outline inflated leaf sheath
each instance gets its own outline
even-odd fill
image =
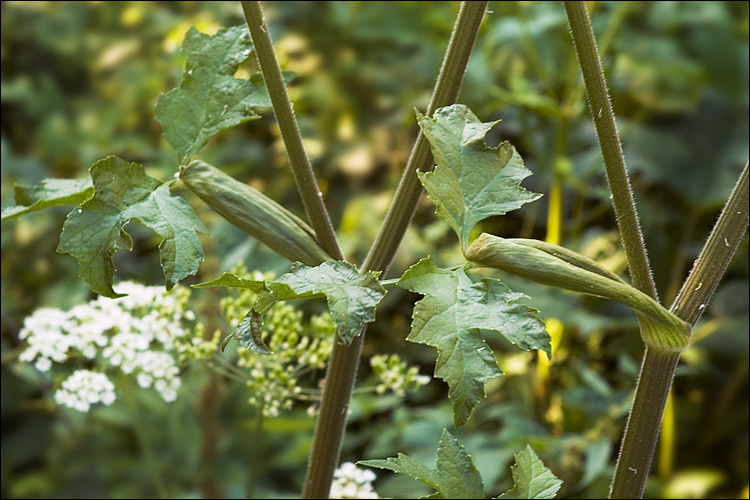
[[[317,265],[332,259],[319,245],[311,228],[303,221],[275,201],[249,186],[236,180],[215,167],[196,159],[187,166],[182,166],[180,170],[180,178],[188,188],[230,223],[254,237],[281,255],[292,261],[298,261],[311,266]]]
[[[467,259],[481,265],[498,269],[547,285],[609,298],[630,307],[640,317],[644,339],[649,345],[668,350],[681,350],[688,346],[690,326],[667,310],[650,297],[624,282],[591,260],[555,245],[522,239],[507,239],[483,233],[470,245],[465,254]]]

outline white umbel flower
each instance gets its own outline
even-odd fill
[[[20,356],[21,361],[31,362],[39,371],[49,371],[55,363],[70,362],[82,358],[92,361],[103,371],[116,368],[135,377],[139,386],[144,388],[153,387],[165,401],[175,401],[180,384],[178,362],[178,346],[184,344],[189,332],[180,323],[188,317],[195,319],[195,315],[185,309],[190,291],[180,286],[168,293],[161,287],[151,287],[129,282],[118,284],[118,290],[130,295],[117,299],[100,297],[84,304],[77,305],[67,312],[58,309],[42,308],[27,317],[20,332],[20,338],[26,341],[27,347]],[[56,396],[60,403],[85,411],[85,402],[63,387]],[[74,383],[78,378],[71,378],[69,383]]]
[[[68,335],[68,331],[74,326],[66,313],[60,310],[51,308],[41,308],[25,319],[23,328],[19,331],[19,337],[27,342],[27,348],[21,353],[19,360],[29,362],[35,360],[35,367],[41,371],[47,371],[51,366],[52,362],[64,362],[68,357],[68,350],[78,343],[78,338]]]
[[[86,370],[77,370],[63,382],[61,388],[57,390],[54,396],[56,403],[76,410],[82,412],[88,412],[92,405],[99,403],[109,406],[115,399],[114,386],[110,380],[103,374]]]
[[[164,352],[146,351],[139,354],[137,360],[139,372],[137,376],[137,380],[140,386],[144,388],[153,386],[165,401],[170,402],[175,400],[177,396],[177,390],[180,386],[179,369],[176,365],[174,358],[170,355]]]
[[[371,484],[376,478],[375,474],[371,471],[357,467],[354,463],[346,462],[339,467],[334,473],[334,480],[331,487],[330,494],[330,498],[349,499],[375,499],[380,498],[373,489]]]

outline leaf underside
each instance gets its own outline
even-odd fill
[[[70,254],[78,260],[80,277],[97,293],[112,298],[123,296],[112,289],[115,267],[112,258],[119,249],[132,249],[132,240],[124,230],[125,225],[133,218],[155,231],[162,239],[159,247],[161,264],[169,289],[181,279],[196,272],[204,254],[196,232],[206,230],[187,203],[180,198],[170,196],[169,183],[163,183],[147,175],[140,164],[127,162],[115,156],[110,156],[95,163],[90,170],[95,193],[93,197],[69,213],[63,227],[57,252]]]

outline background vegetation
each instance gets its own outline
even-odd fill
[[[748,4],[744,2],[595,2],[592,14],[658,288],[668,304],[695,258],[748,155]],[[180,82],[184,64],[178,46],[191,24],[206,32],[245,22],[237,2],[4,2],[2,8],[2,116],[2,206],[13,204],[13,182],[30,185],[45,177],[83,177],[93,162],[109,154],[151,165],[150,175],[163,179],[175,172],[177,161],[152,114],[157,97]],[[457,10],[458,2],[269,2],[265,8],[282,67],[298,74],[290,89],[304,139],[347,256],[356,263],[362,260],[384,214],[417,129],[412,109],[425,109]],[[546,195],[540,202],[483,223],[487,231],[507,237],[550,238],[626,274],[600,157],[562,7],[556,2],[490,2],[459,100],[484,121],[503,119],[489,134],[488,142],[512,141],[534,174],[524,186]],[[527,293],[545,318],[556,342],[554,362],[547,367],[533,354],[493,345],[506,375],[487,384],[488,395],[467,425],[454,433],[473,456],[490,493],[508,489],[512,456],[529,443],[563,483],[560,497],[595,498],[606,495],[642,351],[634,315],[612,302],[567,293],[503,275],[510,288]],[[54,253],[66,211],[66,207],[34,213],[2,226],[2,466],[2,497],[148,497],[155,494],[139,451],[137,434],[123,404],[82,414],[55,407],[50,380],[17,359],[23,345],[18,336],[24,318],[41,306],[67,309],[92,298],[71,257]],[[197,365],[185,370],[177,401],[166,404],[155,392],[135,391],[148,438],[170,495],[243,497],[252,467],[258,497],[295,496],[301,488],[314,422],[302,405],[266,421],[262,440],[253,433],[257,417],[247,388]],[[695,344],[684,353],[674,385],[674,409],[645,494],[650,497],[748,497],[748,242],[747,237],[695,333]],[[430,465],[442,429],[452,421],[446,385],[434,380],[410,396],[356,396],[341,461],[387,457],[401,451]],[[299,214],[303,213],[286,162],[278,130],[269,109],[261,119],[238,126],[214,139],[200,157],[254,186]],[[198,200],[190,200],[212,233],[203,240],[209,258],[190,282],[207,281],[242,260],[250,270],[284,272],[289,263],[220,219]],[[396,352],[429,375],[435,358],[433,349],[405,342],[415,295],[395,288],[385,298],[368,333],[363,356]],[[418,259],[431,253],[442,266],[462,262],[455,238],[425,198],[387,277],[396,277]],[[135,251],[117,254],[118,279],[162,285],[156,237],[131,226]],[[426,495],[422,484],[379,472],[375,487],[383,497]],[[196,289],[190,307],[208,324],[227,330],[214,293]],[[257,70],[248,62],[238,70],[245,76]],[[363,362],[359,380],[373,376]]]

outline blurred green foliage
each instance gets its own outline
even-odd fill
[[[592,19],[605,67],[658,288],[667,303],[675,296],[748,155],[748,4],[744,2],[594,2]],[[152,114],[157,97],[180,82],[184,62],[177,48],[190,25],[206,33],[245,22],[237,2],[3,2],[0,57],[2,206],[12,205],[13,182],[30,185],[45,177],[83,177],[93,162],[109,154],[146,164],[150,175],[166,180],[178,163]],[[458,8],[458,2],[269,2],[264,6],[282,67],[299,75],[290,89],[305,141],[347,256],[361,262],[383,216],[417,130],[413,109],[425,109]],[[564,482],[560,497],[599,498],[606,494],[642,351],[634,317],[617,304],[548,288],[497,273],[513,290],[526,293],[554,329],[555,357],[545,372],[534,353],[519,353],[498,340],[492,346],[506,375],[492,381],[469,424],[454,433],[474,459],[489,495],[509,489],[511,457],[530,443],[545,463]],[[504,120],[488,134],[488,143],[511,140],[533,173],[524,186],[548,194],[557,184],[562,191],[561,204],[550,207],[550,195],[509,215],[486,220],[481,229],[504,236],[544,238],[553,217],[560,219],[562,243],[624,274],[625,269],[598,148],[561,5],[554,2],[490,2],[459,102],[468,105],[482,121]],[[41,305],[66,308],[91,298],[71,257],[54,254],[66,207],[27,215],[2,227],[2,296],[1,491],[2,497],[149,497],[154,495],[127,410],[118,404],[83,415],[55,408],[47,380],[16,359],[21,346],[17,336],[24,317]],[[242,498],[252,475],[258,497],[295,496],[300,491],[315,421],[301,407],[265,422],[262,440],[255,437],[256,415],[246,387],[199,369],[187,371],[178,400],[170,405],[147,393],[136,393],[150,443],[171,495]],[[674,386],[675,416],[671,456],[648,483],[646,496],[738,497],[748,486],[748,238],[696,329],[696,343],[685,352]],[[400,452],[431,464],[441,431],[452,421],[446,386],[436,380],[409,398],[355,396],[342,461],[387,457]],[[201,156],[295,211],[302,213],[271,112],[213,138]],[[208,259],[192,282],[214,278],[241,259],[253,270],[284,272],[289,263],[224,222],[196,199],[188,198],[212,233],[203,240]],[[364,356],[393,352],[430,374],[435,351],[405,342],[415,295],[394,288],[385,298],[368,333]],[[389,272],[394,277],[429,253],[443,266],[462,262],[455,238],[426,200],[420,207]],[[161,284],[156,238],[132,222],[134,251],[117,254],[118,278]],[[375,485],[381,496],[402,497],[429,493],[407,478],[381,474]],[[228,328],[218,314],[219,295],[207,291],[193,294],[194,307],[213,328]],[[238,69],[245,76],[257,70],[251,61]],[[364,362],[359,379],[370,374]]]

